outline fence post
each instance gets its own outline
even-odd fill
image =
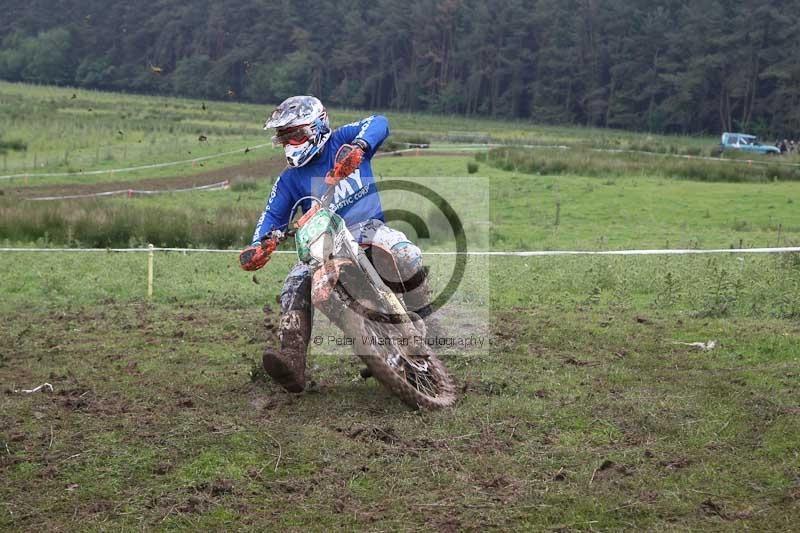
[[[149,300],[152,296],[153,292],[153,270],[154,248],[154,244],[148,244],[148,260],[147,283],[147,296]]]
[[[556,202],[556,209],[554,225],[559,227],[560,221],[560,215],[561,205],[560,200],[559,198]]]

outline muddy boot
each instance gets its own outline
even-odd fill
[[[262,361],[265,371],[279,384],[289,392],[298,393],[304,391],[305,384],[306,352],[311,330],[311,320],[309,314],[302,311],[288,311],[281,316],[279,333],[281,344],[280,350],[276,351],[270,348],[265,349]]]
[[[405,305],[408,311],[416,314],[423,321],[425,328],[425,337],[429,343],[435,343],[436,338],[442,334],[441,327],[438,318],[434,315],[432,307],[430,303],[432,292],[429,287],[427,279],[423,278],[413,290],[408,292],[403,295]]]

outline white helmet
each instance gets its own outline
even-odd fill
[[[263,129],[276,129],[276,135],[272,138],[273,144],[283,146],[289,167],[301,167],[310,161],[315,155],[321,151],[331,134],[329,122],[326,111],[320,100],[312,96],[294,96],[284,100],[268,117]]]

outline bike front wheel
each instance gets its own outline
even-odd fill
[[[411,339],[403,335],[403,329],[396,324],[372,321],[367,319],[362,322],[362,334],[359,339],[357,354],[367,366],[373,377],[377,380],[388,390],[408,405],[416,409],[437,409],[451,406],[456,402],[455,386],[449,372],[439,358],[425,346],[414,346]]]

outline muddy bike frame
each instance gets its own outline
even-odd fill
[[[416,330],[423,324],[415,324],[409,316],[404,306],[398,297],[386,284],[372,263],[356,241],[343,220],[330,206],[334,196],[335,186],[331,185],[321,197],[307,196],[300,199],[294,204],[291,213],[295,212],[299,203],[307,199],[312,199],[312,207],[293,224],[293,229],[278,236],[279,243],[294,236],[299,260],[307,264],[313,270],[312,285],[312,301],[318,309],[328,300],[340,278],[341,269],[350,264],[356,265],[366,276],[367,282],[376,294],[379,304],[383,304],[386,308],[379,312],[367,309],[356,300],[353,301],[352,309],[367,319],[406,325],[411,327],[403,327],[403,334],[410,335],[425,333]]]

